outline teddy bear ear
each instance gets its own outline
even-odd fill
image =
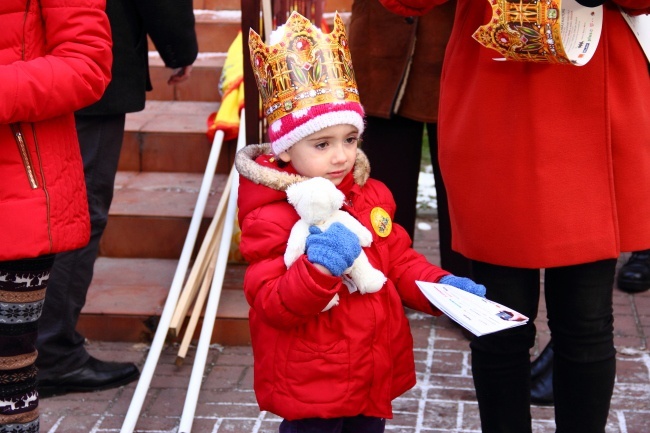
[[[345,195],[329,180],[325,178],[321,177],[314,177],[304,182],[309,183],[311,190],[319,192],[323,194],[327,194],[328,198],[334,203],[338,204],[338,208],[342,205],[345,199]]]
[[[287,196],[288,202],[294,206],[294,208],[299,200],[299,198],[302,194],[301,190],[301,186],[300,185],[304,182],[299,182],[301,183],[296,183],[289,186],[285,191]]]
[[[329,182],[328,180],[320,177],[315,177],[303,181],[292,184],[286,188],[285,192],[286,192],[289,203],[295,206],[295,204],[299,201],[300,197],[302,197],[308,192],[312,190],[316,190],[328,187],[322,182]]]

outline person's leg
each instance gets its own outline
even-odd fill
[[[285,419],[281,423],[279,427],[279,433],[342,433],[343,418],[324,419],[322,418],[307,418],[297,420],[289,421]]]
[[[342,433],[383,433],[385,430],[386,418],[371,417],[360,415],[358,416],[344,418]]]
[[[37,354],[35,346],[39,318],[43,305],[48,279],[54,256],[50,255],[37,258],[0,262],[0,431],[20,433],[30,433],[39,431],[38,405],[39,401],[36,385],[36,368],[34,364]]]
[[[352,417],[346,417],[329,419],[317,418],[309,418],[291,421],[285,420],[282,421],[279,428],[279,433],[384,433],[386,419],[359,415]]]
[[[528,324],[503,331],[474,338],[470,344],[472,352],[472,371],[477,397],[483,433],[524,433],[531,432],[530,395],[530,359],[529,350],[534,345],[535,329],[534,321],[537,314],[540,289],[540,272],[536,269],[523,269],[498,266],[472,260],[473,279],[487,288],[487,298],[511,308],[529,317]]]
[[[455,275],[467,277],[471,276],[471,262],[461,254],[451,249],[451,226],[448,205],[447,194],[440,168],[438,157],[437,123],[427,123],[427,131],[429,142],[430,153],[435,183],[439,234],[439,247],[440,251],[441,267]]]
[[[547,269],[545,275],[545,292],[549,323],[554,345],[554,378],[553,382],[557,433],[578,432],[600,433],[605,431],[616,371],[616,363],[613,336],[613,316],[612,297],[616,260],[611,259],[580,265]]]
[[[412,238],[414,234],[417,203],[417,192],[420,167],[424,123],[397,116],[389,119],[367,116],[366,121],[366,128],[364,132],[361,148],[369,158],[371,169],[370,173],[371,177],[384,182],[392,192],[397,206],[395,217],[395,222],[403,226]]]
[[[53,379],[81,367],[89,361],[89,356],[84,347],[84,337],[75,330],[80,313],[86,301],[86,295],[92,279],[94,263],[98,254],[99,242],[107,222],[124,132],[125,115],[108,116],[76,116],[77,130],[83,160],[91,223],[91,232],[90,241],[85,247],[56,255],[50,278],[42,319],[39,324],[39,337],[37,343],[39,354],[37,365],[39,369],[39,380]]]

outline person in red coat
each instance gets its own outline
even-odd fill
[[[612,296],[616,261],[622,251],[638,251],[650,248],[650,80],[647,58],[619,9],[634,14],[650,13],[650,0],[588,1],[603,4],[603,25],[599,43],[591,60],[584,66],[493,60],[501,55],[472,39],[473,33],[492,19],[491,2],[480,0],[458,0],[454,25],[443,63],[439,115],[439,159],[448,194],[452,228],[452,248],[472,260],[473,277],[487,286],[487,297],[511,307],[534,319],[537,314],[540,291],[540,269],[545,269],[544,282],[547,313],[554,346],[554,385],[555,419],[558,432],[604,432],[616,373],[616,352],[613,341]],[[472,340],[472,366],[483,432],[531,432],[530,401],[530,350],[536,339],[533,319],[528,326]],[[437,0],[379,0],[392,11],[406,15],[418,15],[442,2]]]
[[[54,254],[83,246],[88,242],[90,228],[82,163],[75,128],[74,111],[97,101],[103,93],[111,77],[111,35],[103,0],[2,0],[0,6],[0,169],[0,306],[0,431],[37,432],[39,426],[35,360],[37,352],[35,346],[38,324]]]
[[[99,253],[100,241],[107,225],[125,129],[127,113],[144,110],[147,91],[152,89],[149,73],[148,39],[152,42],[165,65],[175,70],[168,80],[169,85],[177,84],[189,78],[198,50],[192,0],[108,0],[106,6],[113,37],[112,79],[101,99],[95,103],[76,112],[75,120],[86,180],[87,201],[90,215],[90,241],[82,247],[56,255],[52,269],[37,341],[39,394],[42,398],[74,392],[90,392],[118,387],[139,379],[139,371],[135,363],[98,359],[87,352],[85,343],[86,339],[76,328],[93,278],[95,261]]]
[[[396,204],[386,185],[369,177],[369,162],[357,145],[365,126],[342,20],[337,16],[332,33],[325,35],[295,12],[286,25],[275,31],[268,46],[252,31],[250,37],[251,59],[265,108],[270,144],[249,145],[237,153],[235,163],[240,176],[238,214],[241,231],[240,252],[249,263],[244,280],[244,291],[251,310],[249,314],[254,360],[254,388],[260,408],[283,417],[279,432],[384,432],[385,419],[393,417],[391,401],[415,385],[413,342],[403,305],[430,314],[439,314],[417,287],[416,280],[447,283],[482,296],[485,288],[466,278],[454,276],[432,264],[410,246],[412,241],[402,226],[392,223]],[[312,226],[304,253],[287,266],[284,257],[291,231],[299,216],[287,199],[287,187],[315,176],[330,180],[346,198],[342,208],[372,233],[372,244],[363,249],[371,265],[388,278],[377,292],[361,294],[344,274],[362,250],[357,236],[341,224],[333,224],[323,232]],[[339,304],[326,309],[336,294]]]

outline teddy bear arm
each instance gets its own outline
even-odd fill
[[[347,272],[355,283],[362,294],[376,292],[382,288],[387,279],[381,271],[373,267],[370,263],[365,252],[362,251],[347,271]]]
[[[300,220],[293,225],[287,244],[287,247],[284,256],[284,261],[287,268],[297,260],[305,251],[307,237],[309,234],[309,226],[304,221]]]

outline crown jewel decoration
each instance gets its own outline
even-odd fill
[[[560,9],[560,0],[488,0],[493,10],[492,20],[487,24],[478,28],[472,37],[484,46],[495,50],[509,60],[542,62],[566,64],[570,63],[561,42]]]
[[[251,29],[249,33],[249,44],[252,66],[262,100],[264,115],[270,124],[288,114],[319,104],[337,102],[360,102],[344,24],[338,13],[335,14],[333,29],[330,34],[324,34],[307,19],[297,12],[293,12],[283,27],[275,31],[283,32],[280,41],[272,45],[266,45],[258,34]]]

